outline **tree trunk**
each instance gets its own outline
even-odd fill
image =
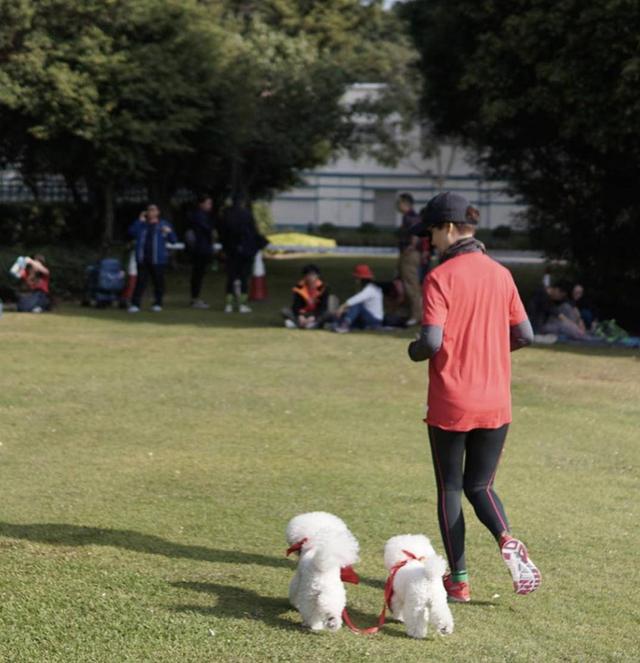
[[[102,189],[103,221],[104,232],[103,233],[103,241],[106,246],[112,243],[114,238],[115,216],[115,195],[113,181],[108,181],[103,184]]]

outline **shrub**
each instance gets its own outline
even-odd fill
[[[491,234],[494,238],[499,239],[509,239],[512,234],[512,230],[510,226],[503,225],[499,225],[491,230]]]

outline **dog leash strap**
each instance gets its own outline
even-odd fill
[[[377,624],[374,626],[366,628],[359,628],[353,623],[345,606],[342,615],[343,620],[349,629],[356,634],[365,635],[371,635],[377,633],[384,625],[386,617],[386,605],[383,605],[382,611],[379,616]]]

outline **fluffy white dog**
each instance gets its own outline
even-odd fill
[[[407,635],[417,638],[426,638],[429,623],[441,634],[452,634],[454,626],[453,618],[447,602],[447,595],[443,585],[442,577],[446,571],[446,562],[442,557],[436,554],[428,538],[422,535],[401,535],[390,538],[386,543],[384,550],[384,563],[390,575],[388,581],[391,585],[386,593],[389,608],[396,619],[405,623]]]
[[[287,554],[298,551],[300,556],[298,566],[289,586],[289,601],[300,612],[304,624],[315,631],[326,629],[336,632],[342,625],[342,613],[346,604],[346,593],[341,577],[346,566],[353,573],[350,566],[358,561],[359,544],[344,522],[336,516],[325,512],[312,512],[296,516],[287,524],[286,537],[289,547]]]

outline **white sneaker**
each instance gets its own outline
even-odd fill
[[[43,311],[42,307],[36,306],[38,307],[34,307],[31,312],[34,313],[39,314],[37,313],[42,313]]]
[[[224,313],[232,313],[233,311],[233,305],[231,304],[226,304],[224,308]]]
[[[284,326],[288,329],[295,329],[298,327],[297,326],[294,321],[293,321],[289,319],[285,319],[284,322]]]
[[[127,308],[128,313],[137,313],[141,310],[140,309],[138,306],[132,305]]]
[[[253,311],[252,310],[248,305],[244,304],[240,304],[239,309],[239,313],[244,314],[250,313]]]
[[[501,555],[512,577],[515,593],[522,595],[526,595],[536,590],[541,585],[541,573],[529,557],[526,547],[522,542],[514,538],[508,538],[501,544]]]
[[[405,327],[410,327],[414,326],[418,324],[418,320],[414,318],[410,318],[410,319],[406,321],[405,325],[407,326]]]
[[[197,299],[191,302],[191,308],[203,310],[209,309],[210,307],[207,303],[200,299]]]
[[[156,304],[151,307],[151,311],[154,312],[159,312],[163,311],[162,306]]]

